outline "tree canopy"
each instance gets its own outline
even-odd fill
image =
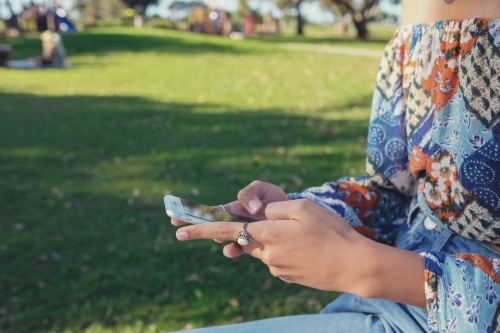
[[[357,33],[357,38],[362,39],[367,39],[369,35],[369,32],[367,28],[367,23],[373,18],[377,11],[377,7],[381,0],[324,0],[321,2],[323,6],[327,6],[329,4],[334,8],[334,12],[339,13],[343,15],[348,13],[352,16],[352,21],[356,29]],[[401,0],[389,0],[393,2]]]
[[[283,9],[288,8],[292,8],[296,9],[297,13],[297,34],[302,35],[303,35],[303,30],[304,20],[302,16],[302,14],[300,10],[300,5],[307,0],[277,0],[277,4],[278,8]]]
[[[158,3],[158,0],[122,0],[127,6],[131,8],[142,7],[146,8],[150,5],[153,5]]]

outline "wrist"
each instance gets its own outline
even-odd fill
[[[385,245],[365,238],[364,242],[359,244],[359,255],[363,264],[359,265],[355,294],[367,298],[378,298],[421,307],[425,307],[424,274],[423,259],[418,253],[404,250]]]
[[[380,255],[376,252],[380,251],[380,250],[375,241],[369,239],[352,229],[352,231],[348,236],[348,241],[349,247],[347,260],[348,264],[345,270],[348,272],[344,278],[345,284],[341,291],[349,293],[366,298],[373,298],[374,293],[378,290],[378,285],[379,281],[376,275],[379,274],[380,269],[379,264],[374,258]]]

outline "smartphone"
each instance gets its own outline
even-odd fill
[[[208,206],[177,197],[176,196],[166,195],[164,201],[167,215],[173,218],[186,222],[196,224],[206,223],[214,221],[239,222],[253,222],[257,220],[224,211],[219,207]]]

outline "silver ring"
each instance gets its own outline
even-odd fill
[[[224,206],[225,205],[219,205],[219,208],[220,206],[222,210],[225,211],[226,211],[226,210]]]
[[[244,246],[249,244],[252,240],[249,236],[246,230],[248,223],[249,222],[245,222],[242,229],[238,234],[235,240],[239,245]]]

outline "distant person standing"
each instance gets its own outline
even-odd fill
[[[36,20],[37,24],[37,29],[39,32],[48,30],[47,13],[47,11],[45,7],[43,6],[38,7],[38,8]]]

